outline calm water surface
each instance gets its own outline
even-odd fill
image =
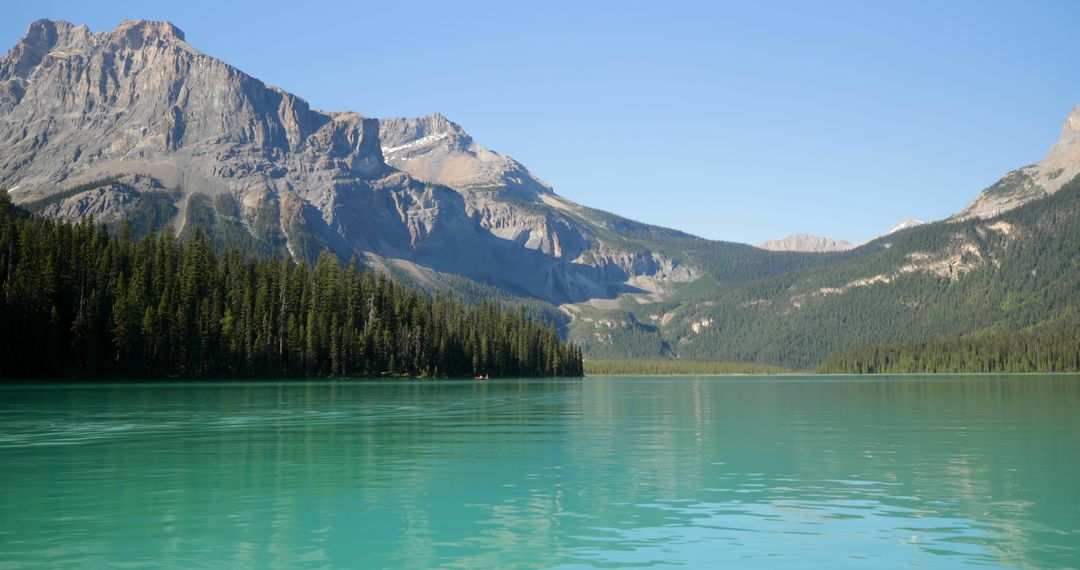
[[[0,568],[147,567],[564,568],[717,567],[836,568],[1059,568],[1080,566],[1080,377],[839,378],[592,378],[574,381],[409,382],[385,383],[332,382],[23,386],[0,387]]]

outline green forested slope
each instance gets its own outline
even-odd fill
[[[588,358],[610,358],[630,347],[634,358],[678,357],[687,359],[769,363],[795,369],[814,369],[831,356],[872,344],[929,340],[990,330],[1015,331],[1065,318],[1080,312],[1080,181],[1074,180],[1057,193],[990,220],[930,224],[881,238],[831,262],[735,286],[655,304],[623,304],[617,312],[590,315],[594,322],[576,322],[572,337],[585,345]],[[600,328],[595,323],[609,320],[630,325]],[[633,339],[633,347],[619,340]]]
[[[430,296],[370,272],[360,272],[355,262],[345,267],[331,254],[322,255],[313,269],[281,259],[259,259],[230,249],[220,254],[201,230],[179,241],[166,232],[135,241],[129,225],[116,236],[88,222],[74,225],[25,215],[12,207],[5,191],[0,193],[0,326],[5,333],[0,355],[0,378],[125,376],[244,377],[343,376],[360,375],[469,376],[481,373],[500,375],[581,375],[582,365],[579,349],[560,341],[553,326],[544,326],[527,317],[524,310],[507,310],[494,301],[468,305],[445,295]]]
[[[858,374],[871,373],[1014,373],[1037,372],[1080,372],[1080,319],[1069,318],[1023,330],[985,331],[979,334],[922,341],[877,345],[859,348],[840,356],[828,359],[820,368],[821,372]]]
[[[437,374],[442,375],[576,373],[578,352],[535,323],[565,320],[554,306],[531,299],[515,311],[486,301],[494,290],[467,280],[439,282],[457,293],[432,297],[322,257],[313,270],[281,260],[256,260],[229,248],[271,256],[283,252],[281,243],[262,249],[246,242],[250,235],[223,201],[196,196],[185,235],[179,240],[158,234],[137,243],[133,236],[154,229],[138,227],[113,238],[100,228],[12,217],[6,201],[3,243],[4,331],[21,331],[4,348],[3,376],[88,374],[275,375]],[[799,371],[824,366],[831,371],[975,370],[1064,369],[1070,359],[1069,323],[1080,323],[1080,181],[1073,181],[1057,193],[990,220],[930,224],[885,237],[842,254],[778,254],[740,245],[705,241],[682,233],[613,217],[604,224],[620,240],[663,251],[699,268],[706,275],[695,283],[678,285],[661,303],[624,299],[614,308],[579,307],[568,330],[590,359],[690,360],[772,364]],[[386,297],[373,313],[362,303]],[[208,276],[184,277],[192,264]],[[266,303],[284,298],[288,301],[275,309]],[[1058,345],[1033,351],[1051,341]]]

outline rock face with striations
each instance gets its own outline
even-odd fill
[[[535,176],[514,159],[489,150],[479,145],[459,126],[439,114],[410,119],[384,119],[379,122],[383,156],[388,164],[418,179],[453,188],[464,196],[470,214],[478,217],[481,225],[498,237],[519,243],[524,247],[560,258],[576,258],[591,246],[574,220],[545,205],[545,197],[549,203],[558,200],[550,186]],[[535,208],[522,208],[520,203],[531,204]]]
[[[1008,173],[999,181],[982,192],[971,204],[950,219],[963,220],[973,218],[989,218],[1005,212],[1029,202],[1057,192],[1062,186],[1080,174],[1080,106],[1073,108],[1064,125],[1059,139],[1040,162]]]
[[[425,281],[449,273],[559,303],[614,296],[627,289],[695,278],[695,271],[659,254],[629,251],[602,240],[587,210],[560,197],[515,160],[477,145],[460,127],[440,116],[380,121],[349,112],[325,112],[311,109],[305,100],[264,83],[191,47],[180,30],[168,22],[126,21],[110,32],[96,32],[61,21],[40,20],[31,24],[24,38],[0,60],[0,187],[7,187],[16,203],[40,205],[42,214],[74,219],[88,213],[105,222],[127,217],[135,201],[150,194],[170,197],[173,229],[181,233],[195,224],[234,223],[255,242],[308,261],[326,247],[343,257],[358,254],[374,265],[398,267]]]

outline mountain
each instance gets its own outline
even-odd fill
[[[115,227],[129,223],[137,235],[169,229],[181,237],[202,229],[217,243],[312,264],[324,249],[430,289],[450,289],[467,298],[508,296],[559,322],[589,358],[670,358],[768,363],[794,368],[813,368],[831,356],[872,344],[903,342],[1045,325],[1077,311],[1078,271],[1071,260],[1077,245],[1080,183],[1067,184],[1080,170],[1080,115],[1074,108],[1059,140],[1041,163],[1010,173],[949,220],[919,225],[904,221],[888,234],[844,251],[772,251],[744,244],[707,240],[683,232],[633,221],[567,200],[515,159],[479,145],[461,126],[440,115],[383,119],[314,109],[301,98],[264,83],[191,47],[173,24],[132,19],[105,33],[63,22],[39,20],[0,61],[0,184],[22,208],[56,219],[76,220],[88,215]]]
[[[1040,162],[1009,172],[996,183],[983,191],[971,204],[950,219],[959,220],[992,217],[1032,201],[1055,193],[1080,173],[1080,106],[1076,106],[1068,115],[1058,140]]]
[[[489,150],[475,143],[462,127],[448,120],[440,114],[411,119],[405,118],[381,120],[379,133],[382,153],[387,164],[416,178],[444,185],[462,191],[497,191],[524,201],[536,202],[540,198],[554,194],[553,189],[512,158]]]
[[[771,240],[759,243],[754,246],[765,250],[774,251],[819,252],[826,252],[847,251],[857,246],[847,241],[805,234],[796,233],[777,240]]]
[[[168,223],[180,234],[202,226],[218,239],[227,239],[253,250],[311,261],[325,248],[430,285],[448,276],[460,276],[507,291],[559,303],[614,297],[625,291],[659,292],[669,284],[694,280],[699,271],[671,257],[619,238],[593,219],[591,211],[560,197],[516,161],[475,144],[460,127],[439,116],[381,121],[354,113],[317,111],[301,98],[264,83],[189,46],[180,30],[167,22],[126,21],[108,33],[60,21],[40,20],[31,24],[24,38],[0,60],[0,186],[8,187],[15,202],[51,216],[75,220],[88,213],[108,222],[126,219],[147,230]]]
[[[796,252],[838,252],[851,250],[857,248],[860,244],[855,244],[842,240],[796,233],[777,240],[770,240],[754,245],[758,248],[771,251]],[[921,221],[908,218],[903,218],[895,225],[880,237],[887,236],[903,230],[919,226],[925,223]]]
[[[170,23],[131,20],[106,33],[60,21],[38,20],[0,61],[0,187],[7,187],[15,203],[42,215],[75,221],[87,215],[114,225],[129,221],[139,234],[170,227],[181,236],[202,228],[218,242],[269,255],[282,255],[311,264],[324,248],[422,286],[537,299],[549,306],[615,302],[626,293],[654,300],[676,297],[678,289],[707,282],[743,282],[829,261],[827,257],[762,251],[747,245],[706,240],[680,232],[643,224],[568,201],[514,159],[478,145],[461,127],[438,114],[419,118],[374,119],[355,113],[313,110],[306,101],[200,52],[186,42],[183,32]]]
[[[874,240],[825,263],[743,283],[687,291],[675,301],[622,303],[606,310],[581,311],[571,326],[571,339],[584,347],[589,358],[679,359],[769,363],[796,369],[813,369],[829,358],[864,346],[1006,332],[1044,326],[1057,327],[1057,323],[1080,316],[1080,259],[1074,254],[1080,247],[1080,181],[1079,177],[1053,195],[989,219],[976,218],[926,224]]]
[[[1028,349],[1028,343],[1071,336],[1059,333],[1080,321],[1080,268],[1075,253],[1080,247],[1080,176],[1080,153],[1074,153],[1077,110],[1072,110],[1059,141],[1040,165],[1029,168],[1035,177],[1050,163],[1060,175],[1033,195],[1014,194],[1004,211],[970,215],[973,207],[941,222],[925,223],[905,219],[886,234],[846,252],[825,254],[827,261],[741,281],[687,288],[674,298],[659,302],[626,302],[600,310],[580,311],[571,326],[571,336],[593,358],[713,360],[767,363],[798,369],[816,368],[831,357],[830,370],[866,370],[870,361],[877,370],[891,370],[898,363],[878,362],[873,355],[896,354],[908,363],[944,362],[938,370],[965,369],[959,362],[975,363],[987,370],[1033,370],[1045,355],[1078,354],[1067,346]],[[989,365],[983,353],[966,360],[948,358],[948,346],[983,351],[1006,347],[1019,353],[998,355],[1002,363]],[[1007,188],[1021,171],[1010,173],[973,203],[985,205],[993,190]]]

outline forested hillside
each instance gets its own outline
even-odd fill
[[[623,303],[619,309],[589,313],[575,323],[573,336],[591,358],[612,358],[629,348],[638,360],[678,356],[683,359],[768,363],[795,369],[815,369],[827,359],[867,345],[928,341],[994,331],[1019,331],[1080,315],[1080,180],[1074,180],[1055,194],[993,218],[930,224],[887,236],[836,257],[826,263],[743,284],[734,284],[712,291],[693,292],[683,297],[653,304]]]
[[[495,302],[469,304],[445,295],[431,296],[360,268],[355,261],[344,267],[335,255],[322,255],[313,269],[284,259],[260,259],[233,249],[219,253],[201,230],[178,240],[167,231],[135,241],[130,224],[115,234],[88,221],[78,224],[45,220],[12,207],[6,192],[0,192],[0,329],[5,330],[0,377],[179,377],[416,376],[471,376],[475,374],[545,376],[583,374],[580,350],[560,340],[553,326],[545,326],[528,317],[524,309],[510,310]]]
[[[825,362],[820,370],[827,373],[869,374],[880,373],[1015,373],[1038,372],[1080,372],[1080,320],[1067,319],[1021,331],[996,331],[960,337],[944,338],[928,341],[888,344],[860,348]]]
[[[1009,173],[950,220],[898,231],[845,252],[768,251],[748,245],[707,239],[629,219],[570,201],[517,160],[482,146],[464,128],[438,113],[420,117],[378,119],[358,113],[314,110],[305,100],[198,51],[172,23],[127,19],[108,32],[48,19],[35,21],[0,61],[0,180],[20,207],[42,217],[76,223],[89,214],[120,237],[116,244],[99,228],[40,228],[12,241],[5,281],[6,325],[24,327],[30,340],[9,343],[5,350],[52,356],[48,366],[59,373],[296,374],[469,374],[490,368],[532,374],[566,372],[574,352],[543,330],[544,356],[537,355],[530,322],[552,323],[591,360],[738,362],[808,370],[859,347],[1027,330],[1074,315],[1078,306],[1080,210],[1077,183],[1065,184],[1080,173],[1080,107],[1073,110],[1043,161]],[[337,267],[352,257],[397,285]],[[739,192],[714,173],[699,182],[720,193]],[[187,258],[201,258],[209,277],[188,276]],[[394,298],[371,313],[371,290]],[[442,309],[467,323],[436,322]],[[450,291],[456,301],[412,292]],[[156,237],[164,227],[173,227],[173,238]],[[112,78],[88,87],[91,76]]]

